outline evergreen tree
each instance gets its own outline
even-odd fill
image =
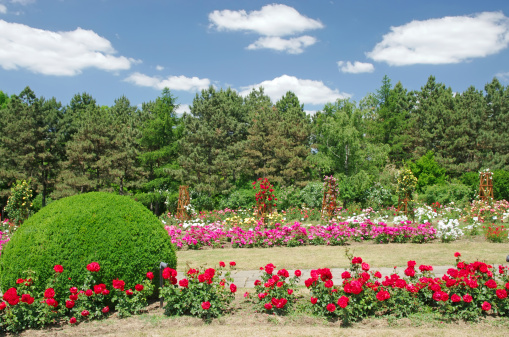
[[[243,150],[241,142],[245,140],[247,134],[246,130],[247,126],[242,97],[231,89],[216,91],[212,86],[206,90],[202,90],[201,95],[197,94],[191,107],[191,115],[184,118],[185,132],[180,144],[181,154],[178,161],[181,166],[178,177],[186,184],[192,185],[196,191],[212,196],[220,194],[226,195],[230,193],[238,180],[242,179],[242,170]]]
[[[164,88],[160,97],[153,101],[142,105],[142,112],[145,117],[141,130],[141,136],[140,143],[142,150],[140,157],[141,162],[147,173],[147,181],[143,187],[144,192],[137,195],[137,199],[149,205],[157,215],[165,200],[162,191],[171,190],[178,190],[178,182],[173,178],[171,173],[179,169],[177,161],[179,153],[178,142],[182,136],[183,132],[183,126],[182,119],[177,117],[176,112],[177,107],[176,99],[171,93],[169,89]]]

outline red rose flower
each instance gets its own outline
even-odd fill
[[[362,263],[362,270],[365,271],[369,271],[370,267],[368,263]]]
[[[76,301],[78,299],[78,295],[77,294],[73,294],[69,296],[69,299],[73,301]]]
[[[219,264],[220,267],[225,267],[225,263],[222,261],[220,261]]]
[[[495,280],[491,279],[490,279],[485,282],[485,286],[486,286],[491,289],[493,289],[497,288],[497,284]]]
[[[326,288],[330,288],[333,287],[333,281],[331,280],[327,280],[324,285]]]
[[[264,298],[269,294],[265,293],[261,293],[259,294],[258,295],[258,296],[260,300]]]
[[[69,321],[70,324],[75,324],[77,321],[75,317],[71,317]]]
[[[472,301],[473,299],[471,295],[467,294],[466,293],[463,297],[463,301],[467,303],[473,302]]]
[[[25,280],[20,278],[21,279],[18,279],[16,280],[16,284],[20,284],[25,282]]]
[[[301,275],[301,271],[299,270],[297,270],[294,272],[295,276],[300,277]]]
[[[270,303],[265,303],[264,306],[266,310],[271,310],[272,308],[272,304]]]
[[[102,293],[103,295],[107,295],[111,292],[107,289],[103,289]]]
[[[413,277],[415,276],[415,269],[413,268],[406,268],[404,272],[406,276]]]
[[[105,306],[101,311],[105,314],[109,312],[110,309],[109,306]]]
[[[86,317],[90,314],[88,310],[83,310],[81,313],[82,316],[85,317]]]
[[[313,305],[316,304],[318,299],[314,297],[311,297],[310,301]]]
[[[349,298],[345,296],[343,296],[339,298],[337,304],[338,302],[338,305],[342,308],[346,308],[349,302]]]
[[[144,286],[140,284],[136,284],[135,286],[135,290],[139,292],[143,290],[144,288]]]
[[[230,264],[229,265],[232,267],[236,266],[236,262],[232,261],[228,263]]]
[[[294,292],[293,291],[292,289],[288,289],[287,291],[288,295],[290,295]]]
[[[49,298],[46,300],[46,304],[49,306],[57,307],[58,306],[58,302],[53,298]]]
[[[88,298],[89,297],[93,295],[93,291],[91,289],[87,289],[85,292],[85,294]]]
[[[188,286],[188,280],[186,279],[182,279],[179,281],[179,285],[184,288],[187,288]]]
[[[388,291],[384,290],[380,290],[376,295],[377,300],[381,302],[386,300],[389,299],[390,299],[390,293]]]
[[[455,257],[459,257],[462,255],[458,252],[455,252],[454,255]]]
[[[57,273],[62,273],[63,271],[63,266],[61,265],[55,265],[54,267],[54,271]]]
[[[202,302],[201,306],[203,310],[207,310],[209,309],[211,305],[210,302],[206,301],[207,302]]]
[[[459,295],[455,294],[454,293],[451,297],[451,302],[456,303],[456,302],[460,302],[462,299]]]
[[[126,289],[126,295],[131,296],[133,295],[133,293],[132,289],[128,289],[127,291]]]
[[[67,300],[66,303],[66,308],[70,309],[74,307],[75,303],[75,302],[71,300]]]
[[[329,303],[326,308],[329,312],[334,312],[336,310],[336,306],[334,304],[330,303]]]
[[[71,287],[70,289],[70,293],[72,294],[76,294],[78,291],[79,290],[75,287]]]
[[[89,264],[88,264],[86,268],[87,268],[88,271],[93,272],[98,272],[100,270],[100,266],[97,262],[93,262]]]
[[[149,271],[146,275],[148,279],[152,280],[154,277],[154,276],[153,272]]]
[[[496,291],[496,295],[499,299],[503,299],[507,297],[507,291],[504,289],[497,289]]]
[[[121,291],[124,291],[125,284],[126,283],[122,280],[117,279],[112,281],[112,285],[114,289],[117,289]]]
[[[375,272],[374,277],[379,278],[383,277],[381,276],[383,275],[379,272],[381,271],[376,271],[378,272]]]
[[[233,294],[234,293],[237,291],[237,286],[235,284],[231,284],[230,286],[230,290]]]
[[[23,302],[29,304],[29,305],[33,303],[34,301],[34,297],[32,297],[28,294],[23,294],[21,297],[21,302]]]
[[[344,271],[341,275],[342,279],[347,279],[351,278],[351,274],[347,271]]]
[[[45,290],[44,297],[47,298],[53,298],[55,296],[55,292],[53,288],[49,288]]]
[[[482,310],[487,311],[489,311],[491,308],[491,304],[489,302],[485,301],[486,302],[483,302],[482,306]]]

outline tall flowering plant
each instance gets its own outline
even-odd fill
[[[219,316],[226,311],[233,300],[237,289],[230,272],[225,270],[226,266],[225,262],[219,262],[219,268],[198,269],[190,268],[180,280],[176,279],[178,274],[176,270],[169,268],[165,268],[162,275],[164,280],[164,285],[160,290],[160,294],[166,303],[164,307],[166,315],[190,315],[200,317],[207,320]],[[232,261],[229,265],[230,269],[234,269],[236,264]]]
[[[275,209],[277,199],[274,194],[273,185],[269,182],[267,178],[257,178],[259,180],[252,182],[253,188],[256,192],[255,197],[257,208],[258,216],[264,218],[268,214],[272,213],[272,210]]]
[[[262,270],[261,280],[256,280],[254,284],[255,286],[255,301],[258,311],[282,315],[288,313],[293,307],[296,301],[295,292],[297,284],[301,275],[301,270],[296,270],[293,277],[290,277],[290,273],[285,269],[281,269],[276,272],[276,266],[270,263],[264,267],[260,267],[261,272]]]
[[[337,197],[339,194],[339,190],[336,178],[332,176],[325,176],[323,186],[324,194],[322,206],[322,215],[323,217],[327,216],[330,217],[334,216],[337,206]]]
[[[20,224],[29,217],[30,212],[32,205],[31,199],[32,197],[32,191],[29,185],[31,181],[20,181],[18,180],[13,188],[11,188],[11,194],[8,199],[7,204],[4,209],[9,215],[15,226]]]

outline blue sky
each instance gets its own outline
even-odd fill
[[[10,94],[17,94],[26,86],[30,86],[37,96],[54,97],[66,105],[76,93],[88,92],[102,105],[113,105],[116,98],[124,95],[135,105],[154,100],[165,86],[169,86],[184,110],[190,105],[197,92],[212,85],[218,88],[230,87],[245,95],[254,87],[262,86],[275,103],[288,89],[295,92],[308,111],[320,110],[325,103],[348,97],[357,102],[369,93],[378,90],[384,75],[388,75],[394,85],[399,81],[409,90],[420,90],[430,75],[459,93],[471,86],[481,89],[496,76],[505,85],[509,85],[509,1],[455,1],[361,0],[339,1],[279,1],[143,0],[0,0],[0,90]]]

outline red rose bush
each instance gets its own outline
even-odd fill
[[[163,271],[164,286],[160,289],[160,296],[164,298],[165,303],[164,307],[166,315],[190,315],[208,319],[219,316],[225,312],[235,297],[236,287],[231,276],[231,272],[227,271],[224,263],[220,263],[218,269],[211,268],[205,269],[198,269],[190,268],[179,280],[177,271],[167,267]],[[229,265],[230,269],[235,267],[233,260]]]

